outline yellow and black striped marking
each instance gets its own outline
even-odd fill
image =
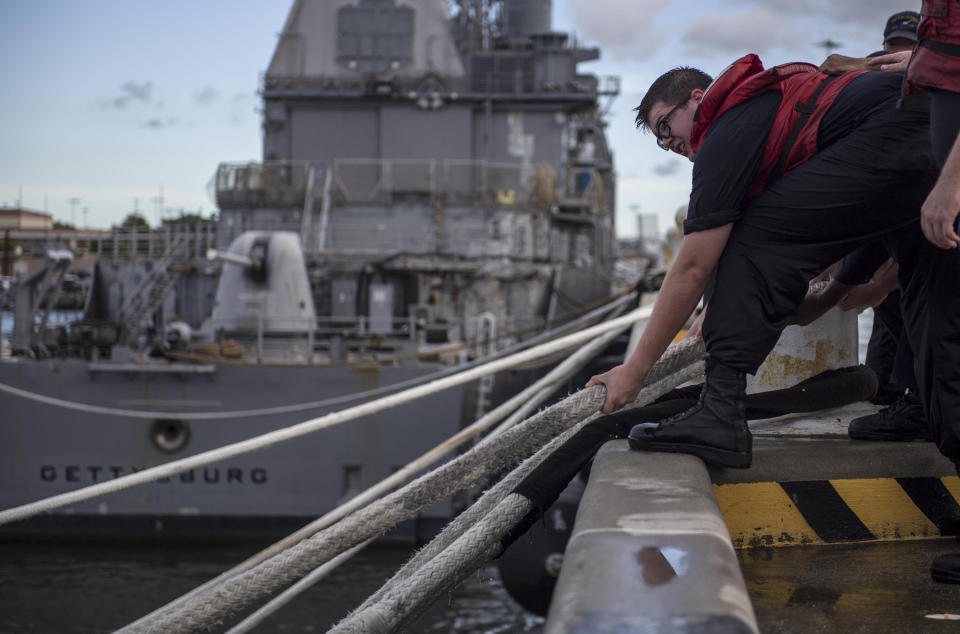
[[[960,526],[960,478],[950,476],[941,478],[931,477],[846,479],[785,482],[763,482],[714,485],[714,491],[735,547],[744,548],[867,542],[906,539],[925,539],[956,535]]]

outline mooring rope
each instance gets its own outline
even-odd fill
[[[146,622],[162,611],[182,602],[187,601],[307,538],[404,483],[434,464],[451,451],[483,432],[519,406],[541,401],[554,392],[558,383],[568,378],[590,359],[601,351],[614,339],[622,333],[626,327],[599,336],[573,354],[536,382],[456,434],[387,477],[331,511],[211,580],[139,619],[129,626],[134,627]],[[510,426],[505,423],[488,434],[488,438],[500,433]]]
[[[410,389],[502,358],[533,346],[571,328],[579,323],[592,320],[606,312],[614,310],[633,299],[633,293],[619,298],[564,325],[510,346],[486,357],[410,379],[366,391],[316,401],[280,406],[229,411],[206,412],[158,411],[128,409],[94,405],[58,398],[19,388],[0,382],[0,390],[14,396],[46,405],[87,413],[118,417],[145,419],[170,418],[186,420],[216,420],[271,416],[308,411],[350,403]],[[533,358],[542,361],[545,356]],[[518,365],[530,360],[517,361]]]
[[[0,512],[0,525],[15,521],[57,508],[167,477],[214,462],[260,449],[345,422],[382,411],[513,366],[516,363],[551,354],[558,349],[562,349],[590,340],[601,334],[631,325],[638,320],[648,318],[653,307],[642,307],[622,316],[502,359],[395,394],[332,413],[252,438],[104,482],[9,509]]]
[[[435,538],[375,593],[331,631],[337,634],[368,634],[394,631],[413,620],[445,591],[452,588],[502,550],[501,539],[533,509],[533,503],[521,494],[512,492],[514,487],[552,452],[599,415],[595,414],[563,433],[519,466],[466,511]],[[638,407],[651,402],[677,385],[692,379],[703,373],[703,364],[697,361],[645,389],[629,407]]]
[[[578,423],[601,407],[605,399],[605,389],[600,385],[579,391],[502,434],[497,442],[478,446],[324,530],[189,602],[175,605],[168,611],[162,611],[142,626],[122,630],[140,632],[195,631],[205,628],[247,605],[302,577],[343,551],[369,538],[377,535],[484,476],[515,466],[562,431]],[[647,376],[651,383],[674,373],[702,355],[702,346],[688,345],[672,346]],[[624,318],[637,319],[632,313]]]
[[[338,555],[326,563],[320,566],[275,597],[269,602],[245,618],[239,623],[228,630],[226,634],[244,634],[254,629],[278,610],[287,605],[303,592],[311,587],[331,573],[376,540],[371,538]]]

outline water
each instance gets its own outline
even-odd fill
[[[0,544],[0,631],[4,634],[90,633],[114,631],[206,581],[267,545],[207,546]],[[409,548],[377,544],[366,549],[269,618],[257,628],[256,632],[324,632],[381,585],[412,554]],[[503,590],[495,566],[488,566],[469,577],[453,591],[439,598],[434,605],[405,631],[414,634],[441,633],[460,634],[541,632],[543,620],[524,612]],[[237,618],[213,631],[225,631]]]

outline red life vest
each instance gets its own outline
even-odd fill
[[[923,16],[918,29],[918,42],[907,70],[906,93],[912,94],[933,88],[960,92],[960,3],[955,0],[923,0],[921,11]]]
[[[814,65],[803,63],[790,63],[764,69],[758,55],[748,54],[732,63],[706,90],[699,105],[691,133],[691,149],[697,151],[712,124],[723,114],[732,108],[769,91],[781,91],[783,96],[766,142],[760,168],[746,196],[752,197],[764,190],[767,184],[813,156],[817,150],[817,136],[819,125],[825,113],[836,97],[853,79],[867,71],[856,71],[839,74],[821,73]]]

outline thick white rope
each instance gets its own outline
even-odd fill
[[[408,583],[395,587],[381,598],[379,602],[334,627],[328,634],[377,634],[395,631],[403,623],[408,622],[421,606],[431,604],[450,584],[459,582],[501,551],[499,539],[529,513],[533,505],[527,498],[513,492],[503,500],[480,522],[472,526],[449,547],[425,564]]]
[[[244,634],[261,623],[272,614],[285,606],[297,596],[308,589],[327,576],[332,570],[341,565],[372,542],[371,539],[339,555],[315,570],[272,599],[236,626],[230,629],[226,634]],[[565,372],[533,395],[503,423],[488,434],[482,442],[487,441],[526,418],[557,390],[560,383],[571,375],[588,360],[623,332],[616,331],[602,336],[570,357],[565,363],[578,357],[586,357],[581,363]],[[320,530],[326,526],[310,524],[303,529],[311,529],[305,537]],[[548,375],[535,384],[524,390],[521,394],[533,391],[544,379],[553,378]],[[559,437],[567,438],[570,430]],[[372,487],[364,493],[371,491],[376,487]],[[519,466],[514,472],[520,471]]]
[[[591,415],[583,423],[565,431],[553,439],[539,451],[505,476],[487,491],[469,507],[448,523],[437,536],[415,554],[376,592],[370,596],[346,618],[359,613],[376,603],[388,592],[395,587],[405,584],[421,567],[446,548],[467,530],[481,520],[495,506],[518,486],[524,478],[545,460],[547,456],[571,437],[588,422],[595,419],[597,415]]]
[[[325,528],[391,490],[437,462],[451,451],[487,429],[530,398],[536,399],[541,393],[544,399],[555,390],[549,387],[565,380],[622,333],[622,329],[602,335],[579,350],[539,380],[453,436],[382,480],[321,517],[227,571],[132,623],[127,627],[137,627],[147,622],[156,615],[211,589],[216,586]],[[506,427],[501,425],[490,435],[502,432]]]
[[[0,391],[22,398],[47,405],[87,413],[119,417],[143,419],[170,418],[189,420],[215,420],[270,416],[307,411],[344,404],[414,387],[455,373],[455,368],[451,368],[362,392],[315,401],[274,407],[212,412],[155,411],[127,409],[93,405],[53,397],[22,389],[0,382]],[[592,319],[633,299],[633,295],[626,295],[553,330],[516,344],[495,354],[496,358],[505,355],[512,349],[518,350],[530,347],[539,340],[554,333],[568,330],[572,325]],[[481,366],[483,359],[467,363],[468,367]],[[518,367],[526,361],[518,361]],[[543,358],[538,357],[542,364]]]
[[[302,593],[317,583],[373,542],[374,537],[342,553],[314,570],[309,574],[272,599],[232,628],[228,630],[226,634],[245,634],[259,625],[271,615],[285,606]]]
[[[259,436],[111,480],[9,509],[0,512],[0,525],[8,523],[57,508],[173,475],[217,461],[266,447],[351,420],[379,412],[510,367],[517,363],[548,355],[555,351],[592,339],[598,335],[631,325],[637,320],[649,318],[653,307],[642,307],[620,317],[510,356],[418,387],[313,419]]]
[[[603,386],[594,386],[580,391],[503,434],[498,443],[482,447],[478,446],[371,505],[360,510],[331,527],[228,581],[215,590],[202,595],[185,605],[177,605],[138,628],[127,628],[123,631],[166,632],[172,630],[200,630],[304,575],[346,549],[414,516],[422,510],[483,476],[516,465],[563,430],[579,422],[600,408],[606,398]],[[674,372],[681,357],[677,352],[689,352],[691,346],[680,345],[673,347],[649,373],[652,381]]]
[[[379,590],[331,631],[340,634],[391,632],[412,620],[446,590],[450,589],[500,551],[500,539],[532,510],[532,503],[522,495],[510,493],[516,484],[508,490],[496,486],[498,499],[492,511],[490,501],[484,504],[482,519],[473,514],[468,522],[461,522],[456,535],[442,533],[419,553]],[[637,407],[651,402],[677,385],[692,379],[703,372],[703,364],[697,361],[644,390],[630,407]],[[563,434],[517,468],[515,472],[529,473],[535,467],[526,463],[538,463],[597,416],[593,415]],[[507,477],[514,483],[520,479],[512,473]]]

